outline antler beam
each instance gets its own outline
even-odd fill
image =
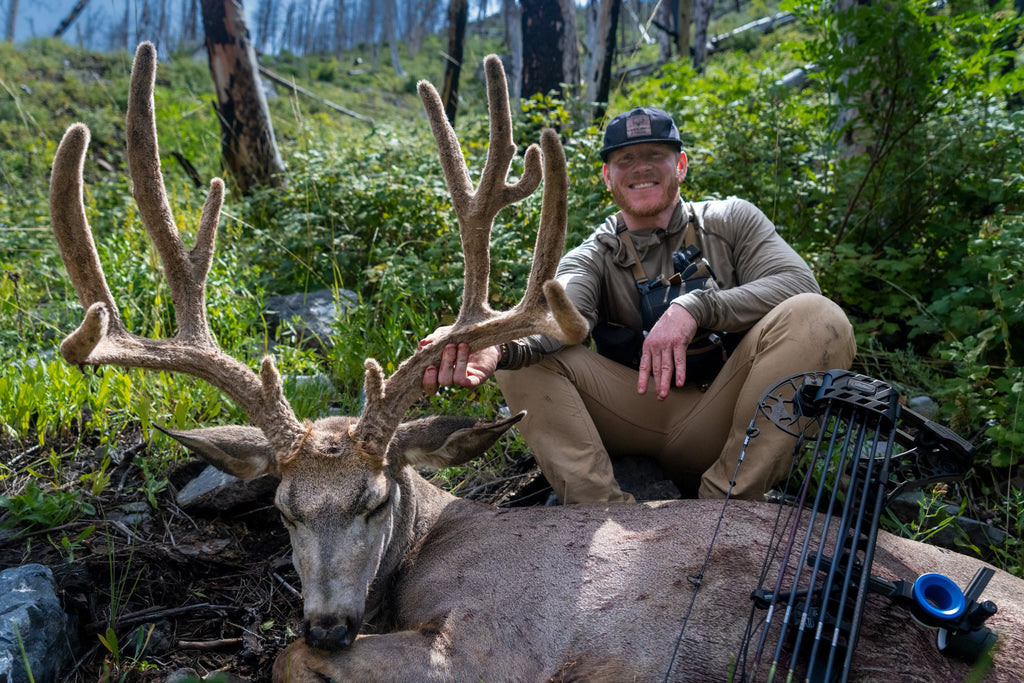
[[[134,194],[143,223],[159,254],[172,297],[178,329],[174,338],[150,340],[127,331],[106,281],[86,215],[83,198],[83,167],[90,134],[85,124],[72,124],[61,140],[54,160],[50,189],[51,220],[64,265],[86,311],[85,321],[61,343],[62,356],[75,365],[109,365],[181,372],[201,379],[219,388],[246,411],[251,421],[263,430],[281,458],[286,456],[304,431],[284,397],[280,377],[270,356],[263,359],[260,376],[219,348],[210,331],[205,310],[205,285],[213,254],[218,220],[225,189],[221,179],[213,179],[200,221],[195,247],[186,251],[167,201],[160,165],[155,122],[153,94],[156,65],[156,48],[148,42],[139,45],[133,65],[127,118],[128,158]]]
[[[385,383],[379,363],[367,359],[365,387],[368,405],[351,436],[368,451],[383,457],[387,443],[406,411],[418,397],[425,368],[437,362],[441,352],[448,343],[468,343],[473,350],[533,334],[546,334],[569,344],[580,343],[588,331],[586,323],[553,277],[564,246],[567,218],[567,196],[568,182],[565,157],[557,133],[549,129],[542,132],[540,148],[532,144],[525,153],[525,171],[517,183],[505,183],[515,152],[505,76],[500,60],[493,54],[484,59],[489,101],[490,130],[487,160],[475,191],[457,137],[446,116],[439,96],[433,86],[424,80],[417,85],[433,132],[459,224],[465,260],[465,280],[462,306],[454,324],[442,335],[403,362]],[[501,209],[530,195],[540,185],[542,151],[544,186],[541,217],[531,270],[524,296],[513,309],[499,314],[488,306],[488,282],[490,274],[490,239],[494,218]]]

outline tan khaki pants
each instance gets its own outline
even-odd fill
[[[830,300],[816,294],[800,294],[778,305],[748,331],[713,383],[704,393],[695,385],[672,389],[665,401],[658,401],[652,385],[645,396],[637,394],[637,372],[581,346],[567,347],[536,364],[514,371],[499,371],[495,376],[511,410],[529,412],[519,427],[544,474],[563,503],[630,501],[632,496],[622,491],[614,477],[609,456],[640,455],[655,459],[667,475],[685,490],[700,477],[700,498],[725,497],[761,394],[780,379],[803,372],[849,368],[856,351],[852,328],[842,310]],[[759,498],[788,472],[795,440],[762,416],[756,424],[760,434],[749,443],[731,495],[744,498]]]

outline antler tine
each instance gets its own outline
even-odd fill
[[[171,339],[150,339],[131,334],[125,328],[106,281],[85,211],[83,199],[83,166],[90,133],[84,124],[73,124],[64,135],[55,155],[50,190],[51,221],[65,267],[86,311],[85,321],[60,344],[63,357],[73,365],[110,365],[179,372],[202,379],[223,391],[246,411],[251,421],[265,432],[281,458],[285,458],[304,431],[284,397],[279,375],[270,356],[263,359],[260,376],[221,350],[209,330],[205,309],[206,277],[212,261],[217,224],[224,195],[224,183],[214,178],[201,217],[194,249],[186,251],[168,205],[160,171],[153,102],[156,54],[151,42],[139,45],[133,66],[127,124],[129,165],[141,218],[160,255],[171,292],[178,326],[177,334]]]
[[[496,212],[534,192],[541,178],[540,148],[532,144],[527,150],[524,174],[516,184],[504,183],[515,151],[505,77],[500,60],[491,54],[485,61],[490,107],[490,138],[488,155],[478,188],[473,192],[466,163],[457,138],[446,118],[435,88],[423,80],[418,88],[429,118],[460,225],[465,261],[465,287],[459,316],[448,331],[404,361],[385,382],[380,365],[373,359],[366,360],[365,391],[368,400],[362,416],[351,432],[352,438],[369,452],[383,458],[389,441],[406,411],[420,395],[423,374],[429,365],[436,364],[443,346],[453,342],[468,342],[473,350],[533,334],[547,334],[570,344],[582,341],[588,331],[586,322],[553,278],[564,243],[567,218],[567,174],[565,157],[557,134],[549,129],[542,134],[544,193],[540,226],[528,285],[522,301],[510,311],[498,314],[487,305],[490,235]]]
[[[154,243],[164,267],[174,306],[179,335],[198,344],[213,343],[207,324],[205,312],[205,281],[212,259],[216,225],[220,207],[219,202],[213,215],[211,231],[208,220],[202,222],[194,252],[187,253],[176,226],[167,198],[161,171],[155,119],[154,90],[157,58],[155,46],[147,41],[138,45],[133,66],[126,122],[129,171],[133,182],[133,195],[139,208],[141,218]]]
[[[430,83],[421,80],[418,89],[431,125],[459,224],[465,262],[465,281],[463,299],[458,319],[468,323],[488,318],[491,312],[488,302],[489,273],[490,269],[489,247],[493,220],[501,209],[532,194],[539,185],[542,176],[539,151],[534,144],[527,149],[524,160],[524,173],[516,183],[505,183],[516,149],[512,139],[511,118],[503,67],[498,56],[490,55],[484,60],[488,91],[490,131],[487,157],[477,188],[473,189],[468,168],[455,132],[446,117],[439,95]]]

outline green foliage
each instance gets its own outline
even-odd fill
[[[759,205],[812,265],[826,294],[840,302],[856,324],[862,366],[873,374],[937,398],[942,419],[964,434],[980,433],[978,470],[1019,465],[1024,433],[1018,422],[1022,389],[1024,190],[1020,69],[1009,68],[1021,39],[1014,12],[961,2],[937,9],[924,0],[856,5],[844,14],[814,2],[792,2],[801,22],[736,52],[716,53],[702,75],[680,60],[665,65],[657,76],[619,85],[609,112],[645,103],[669,110],[679,123],[691,164],[683,192],[693,199],[739,195]],[[419,56],[405,61],[408,77],[376,66],[368,49],[315,61],[284,54],[265,60],[272,69],[376,120],[375,126],[341,116],[324,104],[280,90],[269,106],[288,171],[288,188],[228,197],[207,290],[211,327],[224,350],[254,367],[271,348],[285,377],[285,390],[301,418],[359,411],[364,357],[376,357],[389,373],[436,325],[451,321],[459,305],[463,267],[457,226],[433,141],[413,91],[418,77],[439,82],[438,38],[429,36]],[[46,180],[57,141],[68,123],[83,119],[94,133],[86,168],[85,202],[108,280],[130,331],[146,336],[170,336],[175,324],[167,288],[131,197],[124,159],[123,122],[131,55],[92,56],[56,41],[37,41],[20,50],[0,43],[0,370],[0,441],[43,446],[65,458],[86,447],[112,448],[130,424],[150,439],[152,423],[177,427],[245,421],[241,411],[208,385],[177,376],[112,369],[85,375],[57,358],[56,345],[82,318],[50,234]],[[205,180],[220,172],[219,132],[206,64],[178,56],[160,64],[156,107],[170,205],[187,242],[194,233],[207,189],[194,187],[172,152],[190,161]],[[601,125],[585,121],[586,102],[546,97],[527,100],[512,114],[520,153],[549,125],[561,134],[571,177],[567,245],[579,244],[614,207],[600,177]],[[302,348],[287,327],[272,340],[262,312],[268,295],[325,289],[355,291],[358,301],[338,324],[332,345],[320,352]],[[524,286],[540,213],[540,192],[499,214],[493,231],[491,305],[501,310],[516,301]],[[463,69],[457,127],[472,177],[477,178],[487,154],[486,98],[478,74]],[[490,413],[501,399],[490,385],[475,395],[447,390],[421,406],[434,411]],[[152,503],[165,483],[160,466],[180,451],[158,434],[159,453],[146,473],[144,494]],[[109,468],[102,465],[72,483],[97,496],[108,487]],[[779,85],[787,71],[813,62],[809,86],[800,90]],[[464,61],[471,65],[497,46],[471,42]],[[758,2],[748,16],[727,18],[720,31],[767,12]],[[55,486],[70,486],[53,466]],[[517,156],[511,179],[523,171]]]
[[[0,507],[5,508],[10,516],[6,521],[6,526],[40,526],[44,528],[52,528],[83,515],[96,514],[92,505],[82,500],[79,492],[65,491],[57,489],[49,491],[43,489],[35,481],[30,479],[22,493],[6,497],[0,497]]]

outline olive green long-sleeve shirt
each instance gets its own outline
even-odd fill
[[[683,248],[687,222],[694,221],[696,242],[715,275],[718,286],[682,294],[672,302],[687,309],[701,328],[736,333],[747,329],[783,300],[800,293],[820,293],[820,289],[806,262],[778,234],[773,223],[752,203],[732,196],[724,200],[679,203],[666,228],[625,232],[634,244],[647,277],[673,274],[672,253]],[[618,214],[609,217],[588,239],[562,257],[555,275],[572,302],[587,320],[592,331],[597,322],[608,322],[641,331],[642,327],[638,293],[631,267],[635,260],[616,235],[623,226]],[[510,344],[505,366],[510,370],[537,362],[543,355],[558,350],[563,345],[555,339],[537,335]]]

